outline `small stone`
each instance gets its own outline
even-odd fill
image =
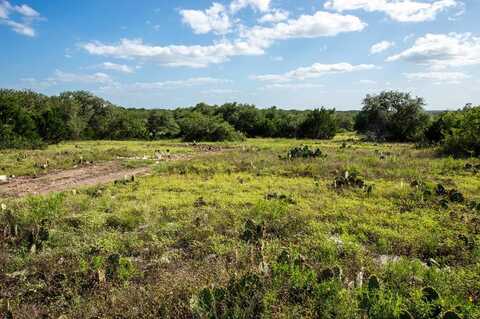
[[[7,183],[8,181],[8,176],[4,175],[0,175],[0,184]]]

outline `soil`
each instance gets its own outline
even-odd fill
[[[83,166],[78,168],[53,172],[37,177],[19,177],[11,179],[6,183],[0,184],[0,197],[21,197],[29,195],[40,195],[88,186],[93,186],[99,184],[103,184],[128,177],[146,175],[151,171],[149,167],[130,169],[123,167],[117,162],[108,162],[103,164]]]

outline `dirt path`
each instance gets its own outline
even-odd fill
[[[5,196],[9,196],[20,197],[28,195],[38,195],[78,188],[78,187],[91,186],[111,182],[119,179],[123,179],[125,176],[130,177],[136,175],[144,175],[148,173],[150,168],[146,167],[131,169],[127,169],[123,167],[117,162],[102,163],[104,164],[84,166],[79,168],[54,172],[38,177],[20,177],[10,180],[8,183],[0,184],[0,197]]]

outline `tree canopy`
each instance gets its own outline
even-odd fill
[[[396,91],[384,91],[377,95],[367,95],[363,102],[363,108],[356,118],[355,129],[359,132],[367,135],[377,140],[404,142],[416,141],[422,137],[429,120],[429,116],[425,112],[423,108],[425,105],[423,98],[417,97],[412,97],[409,93],[405,93]]]

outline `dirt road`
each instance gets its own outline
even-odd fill
[[[4,184],[0,184],[0,197],[20,197],[28,195],[38,195],[61,191],[111,182],[119,179],[123,179],[126,175],[128,177],[140,175],[145,175],[149,172],[150,168],[146,167],[131,169],[127,169],[123,167],[117,162],[110,162],[101,164],[85,166],[78,168],[67,170],[54,172],[38,177],[17,177]]]

